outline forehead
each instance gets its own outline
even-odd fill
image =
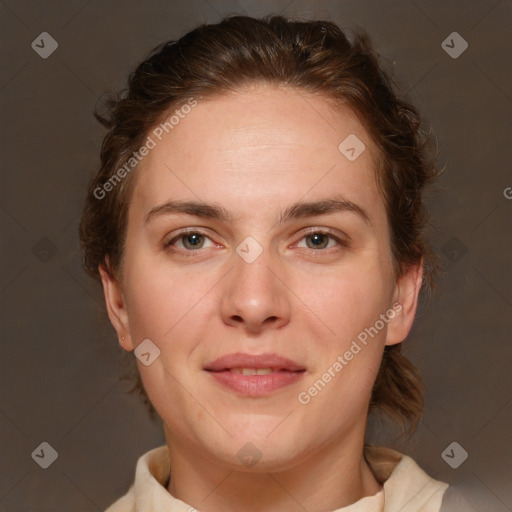
[[[270,209],[300,200],[316,200],[334,192],[344,194],[347,199],[365,203],[369,210],[383,208],[375,183],[375,165],[377,150],[357,116],[347,107],[335,107],[326,98],[289,87],[264,84],[254,84],[243,91],[198,99],[196,106],[177,115],[158,139],[154,130],[148,134],[156,145],[137,167],[131,208],[142,211],[174,198],[220,203],[229,210],[240,211]]]

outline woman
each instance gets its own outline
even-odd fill
[[[167,444],[140,457],[133,487],[107,511],[342,511],[439,511],[448,485],[430,478],[411,458],[387,448],[364,445],[369,409],[380,409],[412,433],[421,416],[423,404],[419,374],[399,350],[413,323],[420,290],[429,291],[437,263],[423,236],[428,221],[422,198],[425,186],[437,176],[416,108],[399,99],[365,35],[359,33],[351,44],[337,25],[326,21],[293,22],[277,16],[264,19],[230,17],[215,25],[203,25],[178,40],[161,45],[130,77],[128,92],[111,104],[109,115],[101,119],[109,130],[102,147],[102,165],[89,190],[80,229],[86,271],[102,282],[109,316],[124,350],[134,351],[144,391],[162,419]]]

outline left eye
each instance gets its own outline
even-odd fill
[[[321,232],[314,232],[304,236],[301,240],[306,240],[306,247],[312,249],[324,249],[333,247],[341,242],[335,237],[327,233]],[[300,241],[299,244],[300,247]]]

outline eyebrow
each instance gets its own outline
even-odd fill
[[[369,214],[360,206],[353,202],[337,196],[311,202],[298,202],[290,206],[279,214],[278,225],[292,220],[296,220],[315,216],[346,212],[354,213],[367,223],[372,224]],[[227,222],[232,221],[233,217],[227,210],[220,206],[205,203],[198,201],[177,201],[171,200],[150,210],[145,218],[145,224],[158,217],[174,214],[185,214],[201,218],[217,220],[223,222]]]
[[[299,202],[287,208],[280,216],[279,223],[302,218],[336,213],[349,212],[357,215],[368,224],[372,224],[370,217],[364,208],[349,200],[339,197],[334,197],[312,202]]]

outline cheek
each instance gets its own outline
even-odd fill
[[[183,315],[190,295],[190,288],[184,292],[185,279],[177,272],[173,273],[152,261],[147,261],[141,256],[135,255],[126,259],[126,299],[131,332],[134,337],[144,337],[162,339],[179,317]]]
[[[183,392],[183,385],[192,374],[188,366],[190,355],[208,324],[206,308],[211,307],[207,300],[201,300],[216,281],[213,277],[200,272],[190,272],[185,269],[172,268],[164,263],[157,263],[156,258],[146,259],[143,254],[126,257],[125,275],[127,284],[126,295],[131,335],[136,345],[145,339],[150,339],[160,348],[160,356],[152,364],[146,367],[138,361],[139,372],[146,391],[152,403],[166,421],[176,432],[190,428],[190,423],[205,421],[204,412],[200,407],[196,407],[188,394]],[[188,411],[185,419],[179,417],[184,411]],[[191,384],[186,384],[186,389],[192,389]],[[173,408],[169,409],[169,403],[173,403]]]
[[[176,310],[177,303],[176,294],[171,293],[171,286],[167,285],[164,279],[155,279],[155,275],[146,275],[148,273],[136,276],[132,275],[127,295],[127,306],[131,333],[133,338],[137,341],[138,339],[149,338],[153,340],[161,339],[166,331],[172,327],[172,312]]]
[[[309,299],[312,304],[316,296],[315,311],[319,311],[323,323],[329,327],[330,332],[313,340],[318,349],[312,352],[315,356],[315,362],[312,373],[300,391],[304,394],[297,398],[305,412],[304,423],[314,428],[315,418],[322,417],[327,430],[335,435],[342,423],[347,429],[350,422],[359,421],[366,413],[373,385],[379,368],[384,345],[387,326],[377,331],[369,331],[389,307],[384,298],[386,287],[386,282],[381,275],[370,272],[363,277],[359,274],[346,272],[324,281],[324,293],[310,294]]]
[[[391,293],[391,281],[388,273],[384,272],[379,264],[366,263],[362,261],[356,264],[348,263],[335,271],[313,274],[306,272],[297,281],[297,294],[322,321],[328,334],[325,338],[326,344],[338,350],[357,336],[362,330],[373,325],[380,315],[389,308],[388,299]]]
[[[192,270],[185,267],[172,266],[162,258],[156,258],[137,254],[126,260],[126,299],[131,333],[136,342],[148,338],[156,342],[163,352],[172,344],[173,351],[186,350],[187,340],[194,340],[194,331],[198,331],[209,321],[216,310],[212,306],[209,290],[215,287],[221,276],[217,271]]]

